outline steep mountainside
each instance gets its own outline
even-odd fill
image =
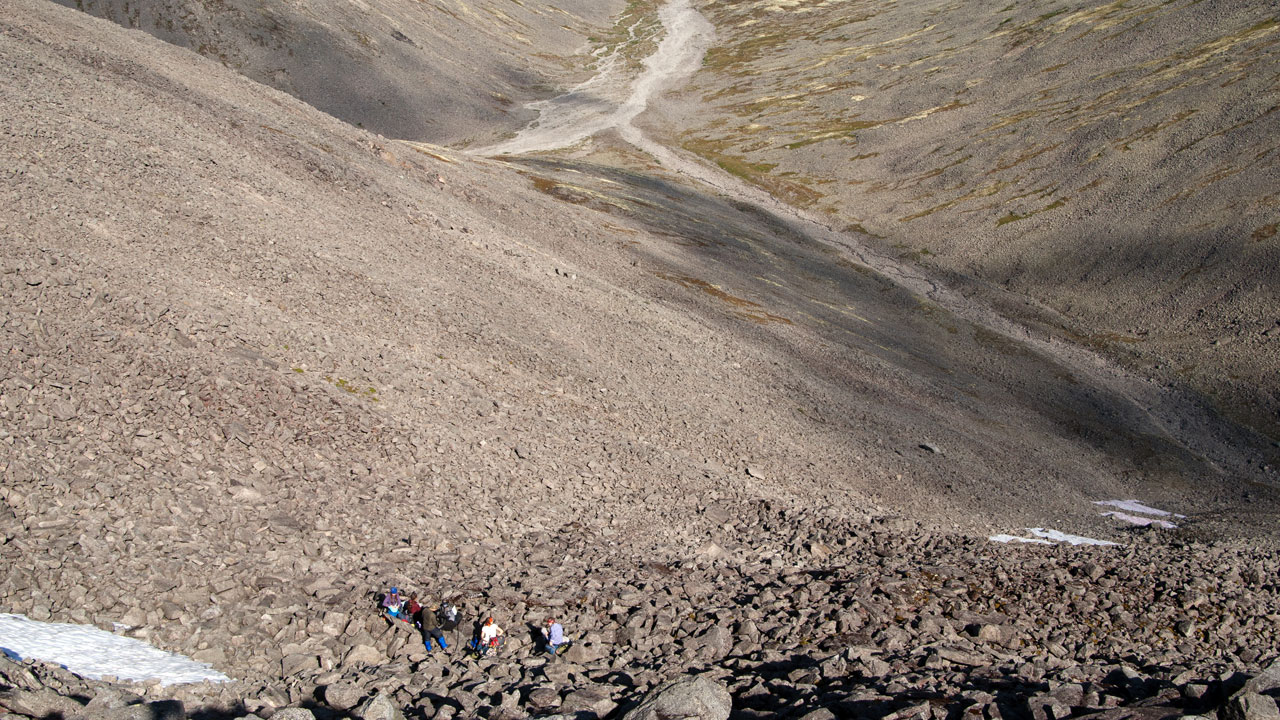
[[[1277,48],[1280,26],[1266,4],[1195,1],[1172,2],[902,3],[750,0],[703,6],[719,35],[692,87],[649,122],[664,127],[665,139],[821,217],[850,238],[929,269],[1042,334],[1097,349],[1152,380],[1206,393],[1222,413],[1280,441],[1280,281],[1277,146]],[[192,49],[343,119],[391,137],[476,146],[504,136],[534,117],[522,102],[556,93],[594,67],[588,51],[631,40],[642,55],[654,33],[653,2],[632,3],[608,31],[599,30],[622,3],[361,4],[308,3],[283,6],[186,0],[59,0]]]
[[[371,133],[201,55],[46,0],[0,3],[0,611],[42,620],[94,624],[212,664],[234,682],[185,686],[86,681],[58,668],[0,658],[2,720],[283,720],[613,717],[670,679],[693,673],[723,689],[721,714],[673,712],[677,717],[908,720],[1120,720],[1274,708],[1280,647],[1275,475],[1264,440],[1175,388],[1150,383],[1060,341],[1044,342],[988,313],[949,310],[938,291],[907,289],[906,269],[832,247],[781,206],[754,204],[668,173],[611,138],[553,156],[495,159]],[[457,652],[470,627],[449,636],[454,652],[428,654],[418,634],[375,613],[377,593],[392,585],[460,604],[469,620],[495,615],[510,631],[501,654],[474,661]],[[578,642],[554,660],[539,652],[537,631],[553,613]],[[1027,544],[991,542],[992,533],[1019,535]],[[1138,497],[1152,508],[1098,503]]]
[[[491,138],[526,124],[534,115],[522,107],[524,101],[547,93],[582,72],[589,59],[572,57],[588,51],[588,35],[603,43],[641,19],[637,14],[621,16],[617,30],[609,27],[624,5],[622,0],[559,0],[550,3],[488,2],[466,3],[375,0],[354,3],[331,0],[273,3],[238,0],[57,0],[63,4],[151,34],[173,44],[189,48],[255,80],[288,93],[340,119],[387,136],[454,144]]]

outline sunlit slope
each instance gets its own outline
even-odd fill
[[[253,79],[289,93],[338,118],[387,136],[456,144],[487,138],[521,126],[533,116],[521,107],[524,100],[547,93],[590,62],[588,37],[607,39],[613,16],[624,7],[621,0],[524,3],[489,0],[466,2],[383,0],[356,2],[321,0],[269,4],[240,0],[56,0],[201,53]]]
[[[667,110],[680,131],[672,140],[881,247],[919,262],[1004,286],[1048,305],[1024,318],[1046,330],[1116,352],[1146,373],[1211,390],[1226,411],[1277,435],[1275,394],[1280,352],[1280,236],[1278,44],[1280,31],[1273,8],[1263,3],[1175,2],[822,2],[765,0],[703,4],[701,9],[717,27],[718,38],[691,90]]]

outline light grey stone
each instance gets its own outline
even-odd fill
[[[688,720],[727,720],[732,708],[732,699],[727,689],[715,681],[699,676],[689,676],[667,682],[647,694],[638,705],[623,716],[623,720],[668,720],[672,718],[680,718]]]

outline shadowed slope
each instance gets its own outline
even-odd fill
[[[286,3],[243,2],[239,0],[57,0],[63,4],[150,34],[215,60],[255,80],[284,91],[340,119],[386,136],[453,144],[490,139],[519,127],[533,117],[521,104],[580,72],[590,58],[572,56],[586,51],[587,35],[604,36],[622,1],[584,2],[577,0],[531,4],[498,2],[444,3],[389,0],[355,3],[314,0]]]
[[[863,241],[948,274],[980,293],[986,281],[1028,296],[1063,314],[1022,317],[1044,331],[1112,350],[1144,374],[1209,390],[1227,413],[1280,439],[1278,420],[1280,243],[1275,187],[1280,186],[1280,115],[1277,111],[1280,27],[1266,4],[1221,2],[1029,3],[761,2],[707,3],[704,10],[718,28],[718,41],[689,92],[669,105],[669,139],[856,234]]]

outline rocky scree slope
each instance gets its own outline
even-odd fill
[[[780,4],[770,1],[706,6],[718,37],[694,86],[658,120],[667,139],[843,229],[856,241],[925,267],[1045,337],[1093,347],[1155,382],[1206,394],[1225,415],[1271,437],[1254,470],[1280,467],[1280,409],[1274,405],[1280,317],[1274,317],[1277,253],[1272,136],[1276,24],[1261,5],[1211,3],[990,5],[960,9],[928,3],[886,7],[857,3]],[[369,11],[321,4],[269,9],[224,3],[216,13],[199,3],[78,0],[75,7],[199,52],[355,124],[395,137],[475,146],[509,133],[532,118],[522,101],[554,94],[593,71],[588,47],[603,51],[627,41],[633,58],[650,48],[653,4],[476,5],[457,8],[379,3]]]
[[[307,708],[316,716],[398,710],[425,717],[617,712],[668,677],[698,672],[731,689],[737,712],[944,715],[977,706],[984,715],[1036,713],[1027,700],[1069,683],[1054,717],[1146,703],[1180,711],[1216,707],[1275,656],[1273,554],[1236,541],[1129,530],[1122,552],[1007,547],[894,519],[864,495],[872,487],[925,498],[961,472],[920,462],[919,425],[893,425],[867,409],[865,430],[833,450],[825,423],[777,411],[808,395],[811,406],[844,401],[804,354],[822,346],[804,322],[759,324],[725,312],[701,290],[659,277],[698,256],[584,206],[566,207],[513,169],[362,133],[297,101],[146,36],[37,0],[0,7],[0,62],[6,67],[3,183],[2,473],[0,606],[39,619],[129,626],[129,634],[214,664],[238,679],[227,686],[117,688],[37,666],[4,665],[3,707],[14,716],[270,714]],[[515,636],[500,659],[478,666],[417,653],[417,639],[371,614],[372,591],[391,583],[457,598],[472,618],[496,613]],[[935,413],[932,378],[874,361],[855,387],[889,389]],[[554,611],[582,642],[561,664],[536,658],[521,631]],[[1091,494],[1065,485],[1005,508],[1015,518],[1062,513]],[[1059,439],[1062,456],[1078,454],[1098,493],[1131,488],[1081,443]],[[1168,566],[1166,586],[1151,583],[1147,567]]]
[[[770,553],[757,563],[709,549],[673,564],[621,562],[618,554],[575,532],[549,533],[517,564],[490,555],[455,567],[448,556],[411,560],[404,564],[433,578],[456,568],[462,571],[456,592],[468,619],[494,614],[510,631],[502,653],[477,662],[460,657],[461,632],[452,634],[453,652],[423,653],[417,633],[398,622],[390,626],[347,597],[301,594],[277,635],[280,669],[231,686],[163,689],[86,682],[61,670],[0,664],[6,685],[0,704],[16,716],[117,717],[155,707],[170,718],[193,706],[228,717],[295,717],[299,705],[316,717],[525,717],[531,715],[584,718],[621,714],[668,678],[696,674],[729,689],[733,717],[1002,718],[1167,718],[1201,715],[1262,720],[1274,714],[1280,667],[1257,668],[1277,651],[1275,557],[1234,546],[1191,545],[1149,532],[1121,552],[1031,548],[1014,550],[891,521],[853,523],[761,504],[740,520]],[[539,652],[532,639],[542,618],[553,615],[573,629],[577,644],[554,660]],[[711,506],[707,520],[727,520],[728,511]],[[255,652],[273,658],[275,650],[260,645]],[[1146,569],[1160,567],[1158,581]]]
[[[1197,2],[878,3],[754,1],[698,5],[716,27],[717,41],[687,91],[666,105],[666,118],[649,120],[663,137],[849,232],[851,238],[949,276],[952,284],[983,296],[1037,331],[1098,347],[1158,382],[1190,385],[1214,396],[1221,411],[1280,440],[1280,314],[1280,235],[1277,89],[1280,31],[1273,8],[1261,3]]]

